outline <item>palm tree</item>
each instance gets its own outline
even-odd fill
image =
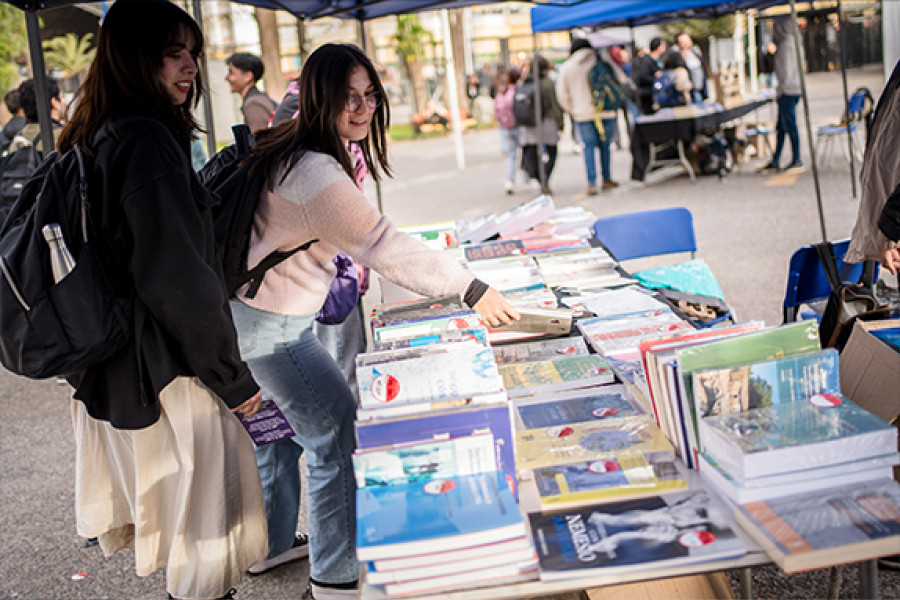
[[[19,63],[24,64],[27,56],[27,40],[24,13],[15,7],[5,4],[0,4],[0,30],[3,34],[0,38],[0,97],[10,89],[16,86],[19,78]]]
[[[396,50],[401,58],[404,72],[411,84],[413,112],[423,114],[426,108],[427,94],[424,80],[422,76],[422,59],[424,55],[423,43],[428,42],[433,42],[433,36],[420,23],[417,15],[398,15],[397,20],[397,30],[393,38],[397,45]]]
[[[89,66],[93,60],[97,50],[91,47],[92,33],[88,33],[79,38],[76,33],[69,33],[63,36],[58,36],[44,42],[45,58],[46,65],[51,68],[59,69],[65,77],[75,78],[76,87],[80,82],[80,76]]]

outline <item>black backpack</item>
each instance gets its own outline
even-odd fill
[[[536,125],[535,114],[535,99],[536,89],[534,79],[530,79],[522,82],[516,89],[513,101],[513,112],[517,126],[530,126],[532,127]]]
[[[77,147],[60,156],[55,152],[50,153],[25,184],[6,221],[0,228],[0,362],[12,372],[31,378],[71,375],[102,362],[120,351],[132,336],[131,327],[134,300],[119,298],[114,294],[100,257],[104,256],[92,235],[86,173],[91,161]],[[75,260],[74,268],[57,282],[53,270],[52,252],[42,230],[48,224],[59,224],[65,244]]]
[[[265,175],[262,171],[251,175],[248,164],[244,161],[249,155],[254,140],[248,126],[241,124],[233,127],[235,143],[214,154],[199,172],[200,179],[207,188],[217,195],[219,202],[213,209],[216,239],[222,261],[228,295],[232,298],[240,288],[250,282],[246,297],[253,298],[258,291],[266,271],[299,251],[308,249],[316,240],[312,240],[288,251],[273,251],[252,268],[248,268],[247,262],[252,226],[257,205],[265,185]]]
[[[36,171],[42,160],[42,154],[38,149],[40,134],[32,142],[22,146],[13,152],[4,154],[0,162],[0,225],[22,191],[26,182]]]

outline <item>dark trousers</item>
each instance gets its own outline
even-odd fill
[[[522,168],[528,174],[531,179],[539,180],[538,146],[535,144],[522,145]],[[544,145],[548,159],[543,164],[544,179],[540,182],[542,186],[547,186],[557,158],[557,145]]]
[[[792,155],[792,163],[801,160],[800,155],[800,151],[799,132],[797,122],[796,108],[800,99],[800,95],[791,95],[785,94],[777,98],[776,147],[772,158],[772,162],[777,165],[784,147],[786,137],[790,140]]]

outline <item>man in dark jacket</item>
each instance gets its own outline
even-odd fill
[[[634,62],[632,77],[637,88],[638,104],[643,114],[651,114],[653,110],[653,84],[656,78],[660,75],[663,68],[662,58],[668,48],[666,43],[661,37],[654,37],[649,43],[649,52],[637,58]]]
[[[8,110],[12,116],[7,122],[0,133],[0,145],[4,150],[16,135],[20,133],[26,122],[25,114],[19,99],[19,93],[17,89],[13,89],[8,91],[4,97],[4,102]]]

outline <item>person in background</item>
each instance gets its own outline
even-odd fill
[[[513,111],[513,104],[516,88],[520,75],[519,69],[513,65],[503,70],[497,91],[494,100],[494,111],[501,137],[501,151],[506,157],[506,164],[504,188],[506,194],[510,195],[514,192],[515,178],[518,164],[519,144],[519,132]]]
[[[635,59],[632,69],[632,78],[637,88],[638,106],[643,114],[653,114],[653,83],[660,75],[663,68],[663,57],[666,52],[667,44],[661,37],[653,37],[650,42],[648,51]]]
[[[610,175],[610,144],[613,127],[606,126],[609,119],[603,119],[604,135],[601,135],[595,122],[595,103],[589,79],[589,73],[598,60],[597,52],[585,38],[579,38],[572,41],[569,58],[561,65],[556,85],[556,94],[560,105],[572,118],[583,142],[583,153],[587,182],[586,194],[590,196],[598,194],[596,158],[599,149],[604,189],[615,187]]]
[[[676,47],[683,59],[684,65],[690,76],[690,80],[692,85],[691,98],[691,102],[696,103],[702,102],[708,98],[708,92],[707,88],[708,78],[708,72],[705,61],[699,50],[694,44],[692,39],[688,33],[682,33],[676,39]]]
[[[20,104],[27,122],[20,131],[20,136],[32,144],[40,133],[37,97],[33,78],[22,81],[18,89]],[[60,97],[60,88],[55,79],[47,77],[45,79],[50,108],[51,125],[54,133],[55,143],[59,138],[65,117],[66,105]]]
[[[539,83],[536,87],[540,94],[541,110],[541,123],[537,126],[522,126],[519,133],[522,150],[522,166],[530,178],[532,187],[539,190],[544,194],[550,194],[549,180],[555,166],[557,155],[557,146],[563,125],[563,113],[556,96],[555,86],[550,74],[553,69],[552,64],[542,56],[538,56]],[[534,74],[529,67],[524,73],[524,83],[534,82]],[[543,162],[543,181],[540,178],[539,160]],[[544,152],[548,158],[543,161]]]
[[[629,134],[629,145],[630,143],[630,136],[636,122],[639,111],[636,101],[637,99],[637,89],[632,77],[632,62],[629,58],[627,50],[621,46],[614,46],[609,49],[610,57],[614,63],[620,67],[625,76],[622,82],[625,92],[625,97],[622,108],[622,114],[625,120],[627,130]],[[621,150],[621,143],[619,147]]]
[[[257,88],[257,83],[262,77],[264,73],[264,67],[260,58],[252,54],[243,52],[233,54],[225,60],[228,70],[225,79],[229,84],[232,92],[240,95],[242,99],[241,109],[245,122],[253,133],[267,126],[276,108],[275,103],[265,94]]]
[[[0,144],[4,148],[10,143],[15,136],[19,134],[27,122],[24,110],[21,105],[18,89],[12,89],[7,92],[4,97],[4,102],[11,117],[4,125],[0,137]]]
[[[347,148],[351,142],[360,145],[367,170],[375,180],[390,172],[386,146],[390,112],[386,95],[373,64],[356,45],[324,43],[310,55],[300,74],[298,117],[260,132],[248,163],[251,173],[264,173],[267,183],[257,209],[247,262],[254,263],[275,248],[292,247],[317,239],[307,251],[298,252],[269,271],[252,299],[241,289],[231,304],[243,355],[267,396],[273,398],[298,435],[272,444],[278,463],[270,492],[297,494],[297,490],[278,490],[287,480],[277,476],[279,470],[296,471],[298,454],[282,447],[287,444],[301,445],[306,453],[310,572],[306,597],[321,600],[356,598],[360,567],[355,554],[355,482],[352,465],[356,400],[337,365],[313,333],[312,324],[326,297],[335,271],[333,259],[341,250],[395,283],[426,296],[458,294],[492,327],[519,318],[518,312],[494,289],[476,279],[452,257],[430,249],[400,231],[367,200],[357,185],[354,159]],[[282,528],[293,535],[297,520],[283,523]]]
[[[88,188],[100,191],[91,199],[92,221],[102,235],[94,238],[116,295],[133,303],[132,324],[135,339],[109,360],[67,378],[76,390],[71,409],[75,436],[75,504],[78,535],[97,539],[106,557],[125,547],[133,547],[136,573],[144,577],[163,567],[169,598],[200,600],[231,598],[247,567],[266,556],[267,538],[263,496],[250,437],[235,415],[255,415],[261,403],[261,390],[241,358],[214,236],[211,208],[217,201],[202,185],[190,163],[190,143],[199,126],[192,115],[205,85],[197,61],[204,49],[201,29],[184,10],[165,0],[127,0],[112,4],[101,25],[95,57],[76,96],[75,110],[59,139],[60,152],[83,146],[92,157]]]
[[[869,260],[880,261],[886,269],[895,275],[900,264],[900,152],[896,151],[898,137],[900,133],[900,62],[897,62],[887,82],[875,108],[860,173],[861,194],[856,221],[851,234],[851,240],[843,261],[853,263]]]
[[[764,51],[761,56],[759,62],[759,71],[762,79],[766,87],[772,89],[775,85],[775,55],[777,50],[777,46],[773,41],[769,41],[766,46]]]
[[[799,133],[796,110],[801,97],[802,89],[801,74],[798,67],[797,45],[794,38],[793,24],[791,16],[780,16],[775,18],[773,32],[774,41],[777,47],[775,60],[777,119],[776,128],[776,147],[770,162],[761,168],[759,172],[777,172],[781,170],[780,161],[786,138],[790,140],[792,160],[784,170],[802,171],[804,166],[801,160]]]

